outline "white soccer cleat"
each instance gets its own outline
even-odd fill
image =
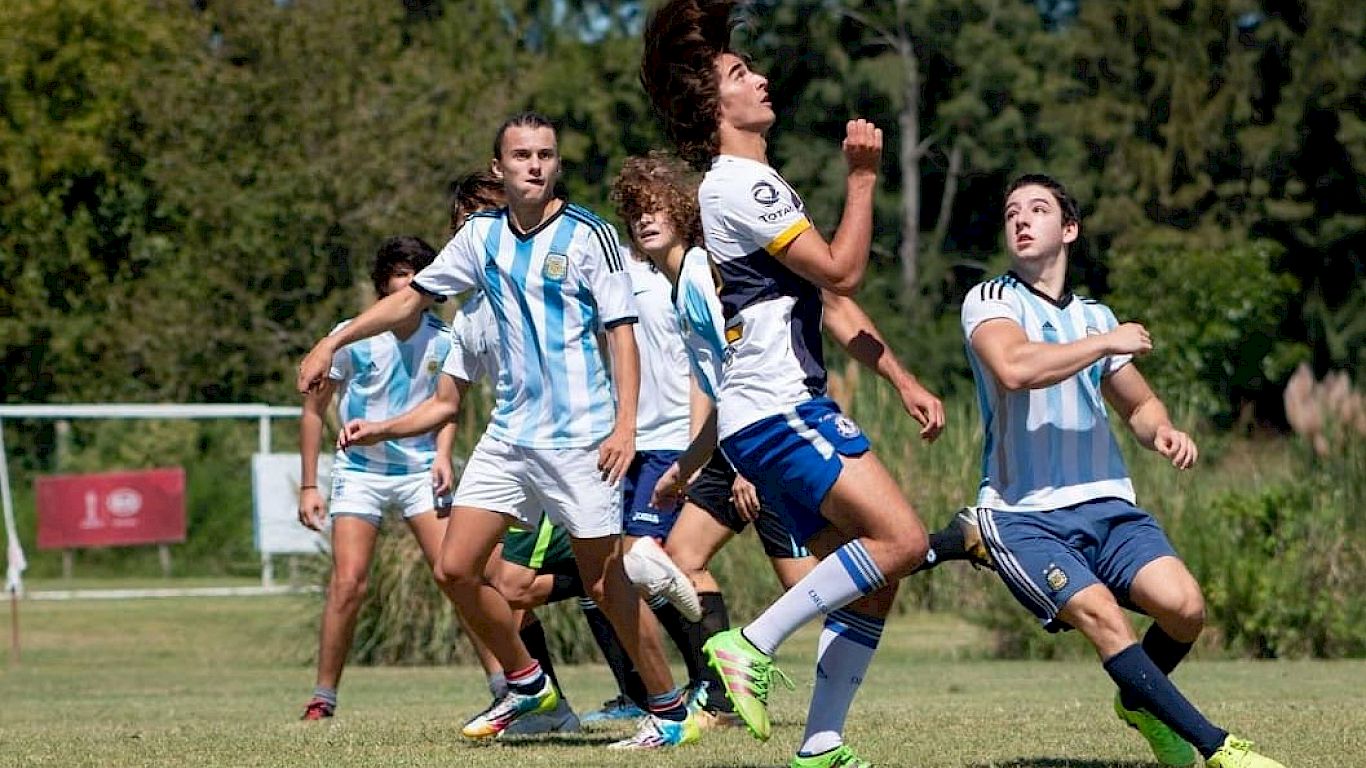
[[[648,597],[662,596],[678,610],[690,622],[700,621],[702,614],[700,600],[691,581],[677,566],[652,537],[641,537],[624,553],[623,566],[629,580]]]

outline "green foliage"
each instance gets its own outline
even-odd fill
[[[1292,277],[1271,271],[1276,247],[1262,242],[1219,248],[1185,245],[1171,238],[1157,238],[1123,250],[1112,258],[1110,280],[1113,290],[1109,303],[1121,322],[1132,320],[1145,324],[1154,339],[1154,351],[1139,363],[1159,394],[1169,401],[1187,404],[1200,416],[1226,424],[1238,414],[1239,406],[1258,392],[1282,385],[1308,351],[1301,345],[1288,342],[1281,330],[1297,285]]]

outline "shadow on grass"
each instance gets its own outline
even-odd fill
[[[1070,757],[1021,757],[1001,763],[975,763],[967,768],[1152,768],[1154,764],[1139,760],[1076,760]]]
[[[593,746],[602,747],[629,736],[630,734],[617,734],[602,732],[580,732],[576,733],[537,735],[530,735],[522,737],[509,737],[496,739],[497,746],[516,748],[521,747],[572,746]]]

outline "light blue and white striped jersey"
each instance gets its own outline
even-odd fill
[[[694,376],[703,391],[715,402],[719,390],[725,346],[722,336],[725,321],[714,275],[707,252],[700,248],[692,248],[685,253],[680,268],[678,280],[674,290],[674,306],[683,329],[684,343],[687,350]]]
[[[475,291],[462,305],[453,317],[450,330],[451,346],[442,368],[442,373],[472,384],[485,377],[497,381],[499,368],[498,353],[499,341],[497,320],[482,291]]]
[[[428,313],[423,315],[416,331],[404,340],[389,332],[348,344],[334,354],[328,377],[341,383],[339,414],[343,424],[355,418],[377,421],[402,415],[434,394],[441,367],[451,346],[448,328],[437,316]],[[436,455],[435,432],[382,442],[372,446],[353,446],[335,454],[334,467],[384,475],[414,474],[429,471]],[[334,333],[347,324],[348,320],[335,327]]]
[[[1104,357],[1078,373],[1052,386],[1032,390],[1006,391],[971,347],[972,334],[983,323],[1000,317],[1018,324],[1031,342],[1062,344],[1110,331],[1118,325],[1114,313],[1101,303],[1066,293],[1057,301],[1031,288],[1011,272],[973,287],[968,293],[960,314],[985,429],[982,474],[977,505],[1005,511],[1048,511],[1099,498],[1114,497],[1135,502],[1134,489],[1121,454],[1110,428],[1101,388],[1102,380],[1132,361],[1129,355]]]
[[[687,355],[677,316],[671,301],[672,287],[667,277],[649,261],[638,259],[625,252],[625,257],[639,319],[636,329],[636,338],[640,361],[640,387],[637,416],[636,449],[646,451],[684,451],[690,443],[690,393]]]
[[[565,448],[593,446],[610,433],[615,423],[615,400],[597,333],[607,328],[636,321],[637,313],[616,230],[584,208],[566,203],[531,232],[514,232],[505,208],[475,213],[428,267],[415,276],[412,287],[432,295],[453,295],[472,288],[483,289],[499,326],[499,367],[495,410],[487,432],[497,440],[529,448]]]

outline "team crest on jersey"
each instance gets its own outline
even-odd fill
[[[834,417],[834,425],[837,432],[840,436],[846,439],[852,439],[858,437],[861,433],[861,429],[854,421],[844,414],[839,414]]]
[[[760,180],[753,185],[751,192],[756,202],[766,207],[771,206],[777,203],[779,199],[779,194],[777,190],[770,182]]]
[[[566,254],[554,253],[549,253],[545,260],[542,272],[545,279],[555,281],[560,281],[564,280],[567,274],[567,268],[568,260]]]
[[[434,358],[429,358],[426,363],[426,369],[429,374],[435,374],[440,367],[438,361]]]
[[[1060,591],[1066,587],[1069,581],[1065,572],[1055,564],[1051,564],[1045,573],[1045,579],[1051,591],[1055,593]]]

